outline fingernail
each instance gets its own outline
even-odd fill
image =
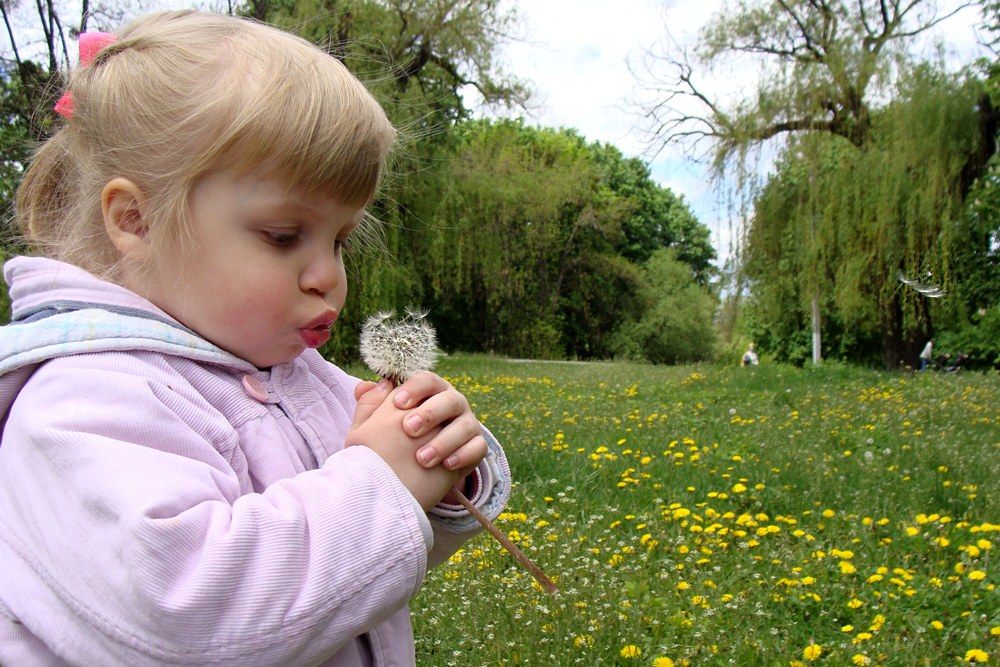
[[[431,447],[425,447],[417,451],[417,457],[420,463],[424,465],[430,464],[433,460],[436,453]]]
[[[454,456],[449,456],[443,463],[446,468],[452,469],[458,466],[459,462],[458,457]]]
[[[387,379],[383,378],[377,385],[377,390],[382,391],[387,391],[392,387],[392,383]]]
[[[395,401],[397,406],[401,408],[405,408],[409,406],[411,399],[411,395],[407,390],[403,389],[398,389],[395,395]]]
[[[419,430],[423,423],[422,419],[418,414],[414,414],[407,417],[405,421],[411,432],[414,434]]]

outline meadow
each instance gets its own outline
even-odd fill
[[[911,665],[1000,664],[1000,493],[1000,377],[968,373],[893,374],[829,364],[814,370],[775,365],[658,367],[623,364],[518,363],[482,355],[442,358],[437,370],[468,396],[481,420],[506,447],[515,483],[507,510],[496,523],[552,578],[560,590],[549,596],[491,537],[482,534],[434,572],[412,604],[419,666],[704,665]]]

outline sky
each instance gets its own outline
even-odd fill
[[[536,92],[535,109],[525,117],[531,124],[556,128],[576,128],[587,140],[614,144],[628,157],[640,157],[650,165],[653,180],[683,197],[696,216],[709,227],[720,260],[728,254],[732,226],[722,198],[720,185],[711,183],[704,167],[691,162],[676,151],[664,151],[653,157],[640,132],[642,118],[632,101],[639,92],[636,78],[628,64],[640,64],[643,52],[668,36],[680,44],[692,44],[700,28],[724,5],[722,0],[514,0],[521,18],[523,39],[506,45],[501,60],[509,73],[527,80]],[[969,62],[981,52],[974,26],[982,20],[978,9],[973,6],[950,18],[936,33],[957,62]],[[727,89],[753,76],[753,72],[730,72],[702,82],[706,90]],[[939,13],[958,4],[953,0],[938,0]]]

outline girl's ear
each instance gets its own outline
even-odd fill
[[[146,206],[144,194],[137,184],[126,178],[118,177],[108,182],[102,190],[101,199],[105,229],[113,245],[117,248],[123,259],[143,260],[147,258],[150,250],[148,239],[148,221],[145,216]]]

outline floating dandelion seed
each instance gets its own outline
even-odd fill
[[[904,274],[900,273],[899,278],[900,282],[912,288],[922,294],[930,298],[940,298],[947,294],[948,291],[936,285],[925,284],[913,279],[906,278]]]
[[[417,372],[432,368],[436,360],[436,336],[432,325],[425,320],[427,313],[408,310],[405,317],[394,321],[395,314],[391,312],[380,312],[364,321],[360,340],[360,351],[363,360],[370,370],[396,384],[400,384]],[[517,560],[527,569],[546,592],[553,594],[558,590],[553,582],[522,551],[470,502],[458,487],[453,487],[452,492],[466,510]]]

